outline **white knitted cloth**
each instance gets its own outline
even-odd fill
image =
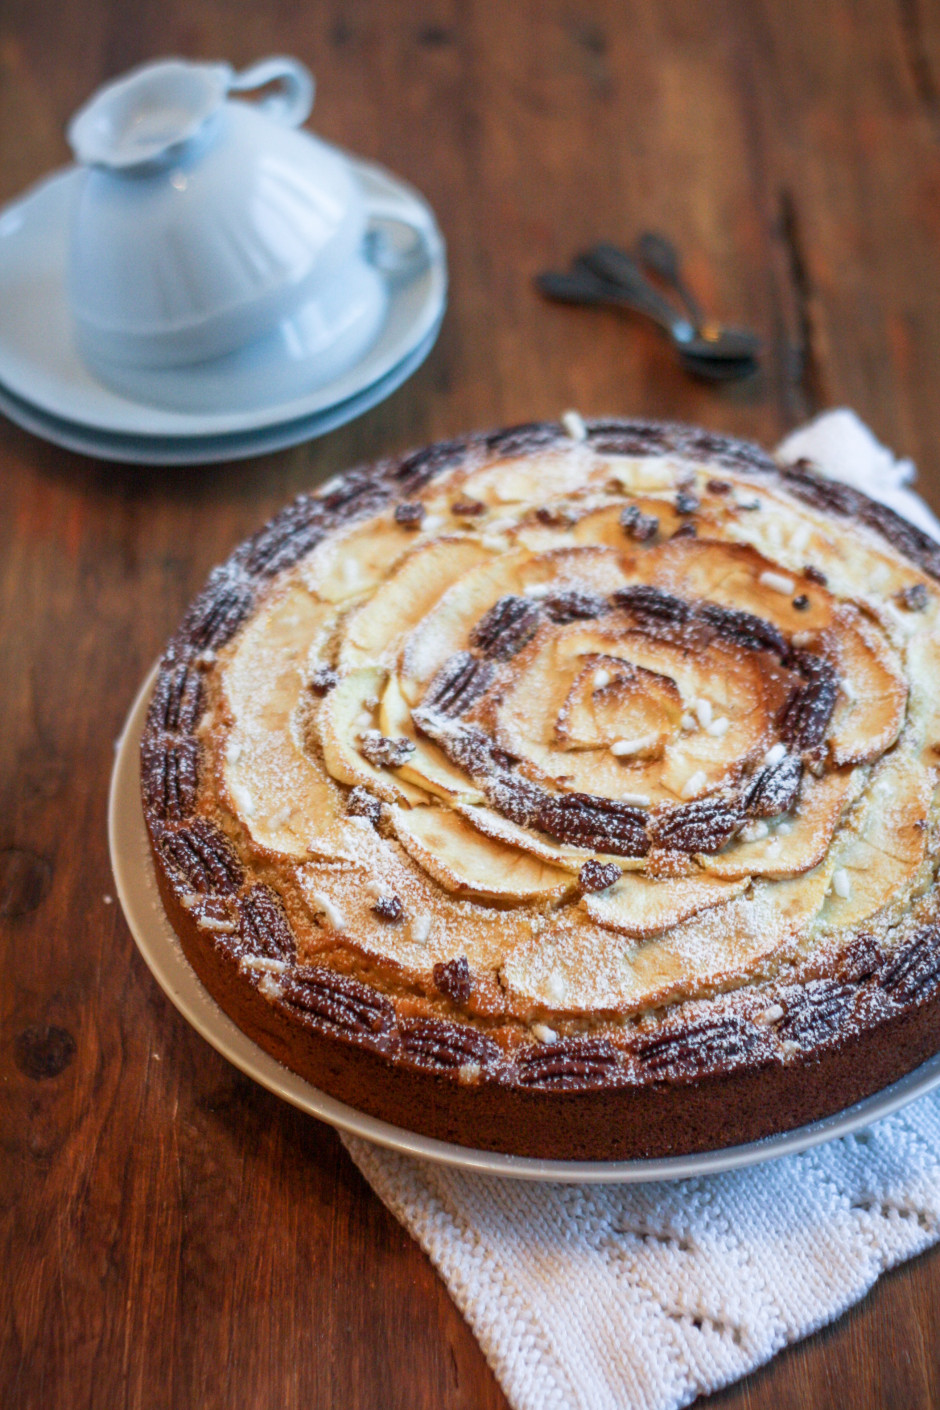
[[[940,1095],[935,1092],[865,1132],[735,1173],[645,1185],[539,1184],[467,1174],[393,1153],[348,1136],[345,1147],[373,1189],[426,1250],[474,1333],[515,1410],[672,1410],[740,1378],[784,1346],[823,1326],[863,1296],[883,1271],[920,1252],[940,1236]],[[851,412],[837,410],[790,437],[780,449],[789,460],[808,455],[830,472],[885,500],[940,539],[940,525],[905,484],[914,476],[909,464],[898,465]]]

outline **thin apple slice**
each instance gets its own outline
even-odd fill
[[[421,543],[405,556],[363,605],[353,611],[347,619],[338,659],[339,668],[345,669],[374,664],[393,665],[401,639],[424,619],[450,583],[480,563],[492,560],[493,552],[474,539],[445,536]]]
[[[908,693],[899,656],[876,625],[852,604],[846,603],[837,607],[831,629],[823,634],[821,642],[823,652],[836,668],[842,686],[828,733],[830,757],[836,767],[873,761],[881,756],[896,740],[903,724]]]
[[[403,694],[411,706],[417,704],[426,686],[448,657],[467,645],[473,628],[502,596],[520,592],[519,569],[532,556],[523,548],[489,556],[490,560],[471,568],[446,587],[438,601],[407,639],[402,652],[400,677]]]
[[[411,739],[415,746],[414,752],[398,770],[398,777],[410,781],[430,793],[448,800],[459,799],[471,804],[483,802],[483,795],[466,776],[449,761],[444,753],[415,729],[409,707],[402,694],[396,676],[389,676],[380,704],[379,727],[385,736]]]
[[[593,466],[594,458],[590,451],[573,446],[543,451],[536,455],[499,459],[467,475],[462,485],[462,491],[468,498],[481,500],[488,504],[527,504],[542,505],[575,492],[585,483],[589,468]]]
[[[912,736],[920,745],[922,761],[931,767],[940,762],[940,661],[940,633],[924,631],[911,638],[906,648],[905,656],[910,689],[908,708],[908,721]]]
[[[429,802],[429,795],[422,789],[396,775],[391,768],[374,766],[359,751],[355,742],[364,731],[373,727],[379,699],[384,690],[386,673],[381,667],[368,667],[354,670],[343,676],[324,698],[314,719],[314,732],[319,742],[327,769],[334,778],[352,786],[366,786],[379,797],[390,802],[407,802],[413,805]]]
[[[532,936],[524,936],[511,947],[500,969],[500,979],[515,1001],[573,1014],[607,1010],[627,1015],[733,986],[754,972],[761,973],[776,954],[795,952],[806,940],[830,882],[829,862],[795,881],[758,883],[735,898],[696,915],[660,935],[633,942],[599,924],[581,923],[577,928],[547,926]]]
[[[801,875],[817,867],[826,856],[839,821],[864,786],[865,769],[829,773],[820,778],[805,775],[794,811],[782,822],[787,831],[782,832],[779,825],[761,839],[752,841],[736,840],[716,855],[697,855],[696,860],[712,876],[732,879],[747,876],[758,876],[778,880]]]
[[[699,873],[690,875],[657,880],[636,874],[626,875],[608,890],[584,896],[580,904],[592,919],[606,928],[636,939],[645,939],[662,933],[704,911],[727,903],[746,890],[750,879],[725,880]]]
[[[575,879],[571,874],[529,855],[504,846],[474,829],[464,818],[448,808],[430,806],[406,811],[398,808],[392,809],[392,825],[402,846],[424,870],[448,891],[510,902],[536,899],[559,900],[575,886]]]
[[[683,702],[675,683],[669,678],[608,655],[593,654],[581,659],[583,663],[556,718],[555,735],[562,747],[570,749],[595,749],[608,747],[617,741],[646,739],[654,742],[647,748],[646,757],[654,757],[661,753],[666,741],[681,728]]]
[[[384,580],[397,560],[414,547],[413,538],[388,514],[354,526],[340,536],[328,536],[299,566],[300,576],[308,590],[324,601],[342,603],[375,589]]]
[[[913,882],[925,858],[930,810],[936,783],[935,770],[923,768],[913,741],[910,746],[902,746],[880,762],[871,774],[863,803],[851,818],[832,849],[833,868],[842,873],[842,885],[830,893],[820,919],[825,930],[843,931],[867,921],[886,908],[903,910],[908,903]]]
[[[816,633],[830,625],[834,601],[827,589],[798,573],[784,570],[749,545],[706,539],[681,538],[669,540],[638,560],[637,570],[642,580],[693,602],[709,601],[749,613],[771,623],[788,636],[800,632]],[[793,603],[804,598],[807,606],[798,609]]]

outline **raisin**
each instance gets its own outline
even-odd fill
[[[355,786],[351,790],[346,800],[346,812],[351,816],[357,816],[367,818],[374,826],[380,821],[382,809],[381,801],[365,788],[361,786]]]
[[[401,766],[415,751],[416,746],[414,741],[406,738],[390,738],[383,735],[376,729],[364,731],[359,740],[359,751],[373,766],[396,768]]]
[[[637,542],[647,542],[654,539],[659,529],[659,520],[654,516],[645,514],[635,505],[627,505],[620,514],[620,523],[629,538]]]
[[[433,982],[440,992],[457,1004],[464,1004],[469,1000],[473,986],[468,960],[464,955],[444,963],[435,964],[433,968]]]
[[[313,693],[321,697],[326,695],[337,683],[339,678],[337,672],[328,666],[321,665],[313,672],[310,682],[310,687]]]
[[[814,565],[808,564],[803,567],[802,575],[810,581],[824,587],[828,584],[828,576],[820,569]]]
[[[700,501],[697,495],[687,490],[681,490],[676,494],[675,507],[677,513],[684,516],[693,514],[699,510],[700,506]]]
[[[469,499],[455,501],[450,507],[451,512],[454,516],[463,517],[475,517],[484,514],[487,508],[486,504],[481,501]]]
[[[613,863],[602,863],[595,859],[590,859],[581,868],[579,874],[579,887],[582,894],[588,894],[597,892],[607,889],[620,879],[622,873],[620,867]]]
[[[404,914],[403,904],[397,895],[379,896],[371,909],[380,919],[391,922],[402,921]]]
[[[409,529],[418,529],[426,516],[426,509],[422,503],[404,501],[395,506],[393,515],[395,522],[402,527]]]
[[[908,586],[897,593],[897,600],[900,606],[910,611],[922,611],[926,609],[929,599],[928,590],[924,584],[919,582]]]

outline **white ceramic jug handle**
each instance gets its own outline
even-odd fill
[[[374,266],[391,275],[406,277],[418,272],[436,256],[442,244],[440,233],[431,215],[409,199],[388,193],[366,197],[366,211],[369,221],[386,221],[403,225],[411,230],[416,238],[406,250],[391,247],[390,243],[379,238],[379,232],[373,230],[367,238],[368,258]]]
[[[316,84],[311,73],[302,63],[289,57],[275,56],[260,61],[233,76],[229,86],[229,92],[246,92],[274,83],[279,84],[279,90],[259,100],[258,106],[271,118],[286,126],[297,127],[306,120],[312,109]]]

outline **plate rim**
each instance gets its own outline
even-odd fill
[[[730,1172],[803,1151],[870,1126],[940,1086],[940,1054],[868,1098],[819,1121],[750,1143],[692,1155],[628,1161],[565,1161],[506,1155],[452,1144],[411,1132],[370,1116],[327,1095],[274,1059],[239,1029],[204,988],[186,958],[160,901],[142,809],[138,754],[146,710],[159,666],[156,662],[137,691],[116,744],[108,798],[108,835],[111,864],[119,902],[135,945],[160,988],[184,1019],[227,1061],[275,1095],[340,1131],[401,1154],[475,1174],[544,1182],[596,1184],[633,1184],[676,1180]],[[177,987],[181,979],[188,996]]]
[[[165,437],[153,438],[101,431],[48,413],[28,402],[0,381],[0,414],[30,434],[78,454],[115,463],[184,467],[248,459],[314,440],[368,413],[401,388],[427,359],[437,342],[444,314],[443,308],[439,318],[422,341],[386,374],[351,397],[309,417],[295,418],[253,431],[235,432],[223,436]]]
[[[387,186],[416,205],[426,219],[428,262],[416,275],[400,284],[390,283],[390,305],[419,280],[426,279],[429,286],[403,339],[395,361],[363,385],[316,406],[331,383],[306,395],[250,412],[193,413],[152,406],[95,383],[95,390],[113,402],[115,417],[125,408],[136,414],[158,418],[163,429],[148,432],[143,426],[109,420],[104,422],[73,407],[64,407],[48,394],[55,381],[37,390],[28,388],[28,366],[22,359],[8,355],[7,344],[0,331],[0,379],[10,393],[45,415],[104,434],[161,439],[183,439],[252,433],[326,412],[366,390],[387,375],[418,347],[446,310],[448,291],[447,248],[433,209],[416,188],[378,164],[344,152],[349,163],[367,180]],[[80,169],[72,164],[48,174],[0,209],[0,263],[5,239],[16,237],[31,205],[44,200],[70,201],[70,189],[80,177]],[[375,345],[333,383],[352,377],[370,359],[383,335],[381,331]],[[10,235],[3,235],[6,222],[14,226]]]

